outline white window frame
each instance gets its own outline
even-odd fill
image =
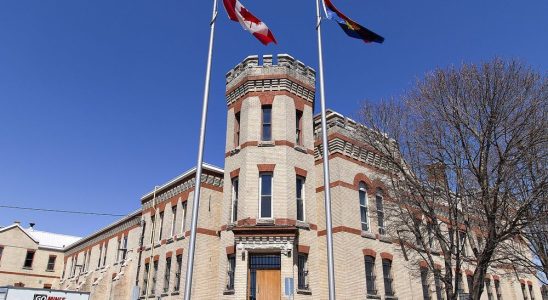
[[[259,196],[258,194],[259,209],[258,211],[259,219],[273,219],[274,213],[273,197],[274,193],[274,185],[273,187],[274,173],[272,172],[260,172],[259,175]],[[271,176],[271,192],[270,196],[271,208],[271,213],[270,217],[264,217],[261,215],[262,201],[262,180],[261,175],[264,174],[270,174]]]
[[[170,232],[170,237],[176,236],[175,235],[176,222],[177,212],[177,205],[175,205],[171,207],[172,217],[171,227]]]
[[[187,206],[188,200],[186,201],[181,203],[181,212],[182,216],[181,227],[181,236],[183,236],[184,238],[185,232],[185,226],[186,216],[188,205]]]
[[[233,178],[231,182],[232,186],[231,204],[230,217],[230,223],[233,223],[237,221],[234,217],[234,215],[235,211],[237,216],[237,208],[238,210],[237,204],[239,200],[239,177],[237,176]],[[235,183],[237,183],[238,187],[238,191],[235,187]],[[236,206],[235,208],[235,204],[236,202]]]
[[[361,224],[363,224],[362,220],[361,219],[361,207],[365,207],[366,213],[365,218],[366,216],[367,232],[371,232],[371,228],[369,212],[369,202],[367,189],[367,185],[364,181],[360,181],[358,185],[358,201],[360,208],[360,229],[363,231]],[[365,194],[365,205],[362,206],[360,202],[359,195],[359,194],[362,190]],[[363,188],[362,186],[363,183]]]
[[[298,206],[296,212],[296,217],[297,221],[304,222],[306,222],[307,218],[306,217],[306,178],[303,176],[296,175],[296,180],[302,180],[302,189],[301,193],[302,203],[302,211],[303,217],[302,215],[302,220],[299,220],[297,214],[298,216]],[[298,203],[297,194],[297,190],[295,195],[296,197],[296,204]],[[296,187],[297,189],[297,184]]]

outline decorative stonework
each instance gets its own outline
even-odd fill
[[[236,249],[242,251],[278,250],[282,253],[286,254],[293,251],[294,247],[295,237],[291,236],[278,237],[260,236],[256,236],[252,237],[246,236],[241,237],[239,236],[235,236]]]
[[[286,54],[281,54],[277,56],[277,64],[273,64],[272,55],[267,55],[263,56],[263,64],[259,64],[259,58],[257,55],[249,56],[237,65],[226,74],[227,105],[231,104],[238,99],[248,93],[253,92],[261,92],[286,91],[308,101],[313,103],[315,92],[315,71],[300,61]]]

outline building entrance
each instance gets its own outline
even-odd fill
[[[281,300],[281,259],[280,254],[251,254],[249,258],[248,285],[248,300]]]

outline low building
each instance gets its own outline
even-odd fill
[[[18,221],[7,227],[0,228],[0,286],[11,286],[35,288],[58,288],[63,269],[64,250],[65,246],[72,244],[81,238],[59,234],[35,230],[33,225],[27,228],[23,228]]]
[[[289,55],[263,56],[250,56],[226,74],[227,119],[224,169],[210,165],[204,165],[199,213],[192,299],[286,299],[285,291],[292,292],[291,299],[328,299],[324,194],[319,117],[313,115],[315,92],[315,71]],[[327,115],[331,174],[336,294],[338,299],[444,299],[439,281],[419,271],[421,264],[408,259],[400,246],[387,234],[382,214],[387,191],[385,186],[387,167],[385,160],[366,145],[354,139],[357,123],[331,110]],[[196,170],[192,169],[142,196],[140,210],[101,230],[67,247],[65,251],[66,269],[60,286],[65,289],[91,292],[91,299],[180,299],[184,285],[186,265],[188,258],[188,240],[194,190]],[[502,269],[489,269],[485,292],[481,299],[541,299],[540,287],[533,283],[533,276]],[[462,284],[462,294],[468,293],[468,285]],[[463,278],[471,270],[463,270]]]

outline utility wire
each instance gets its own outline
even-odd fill
[[[50,209],[38,208],[24,207],[14,206],[4,205],[0,205],[0,208],[16,209],[23,210],[37,211],[50,212],[60,213],[73,214],[88,215],[103,216],[122,217],[127,215],[114,214],[106,213],[91,212],[77,211],[64,210]]]

